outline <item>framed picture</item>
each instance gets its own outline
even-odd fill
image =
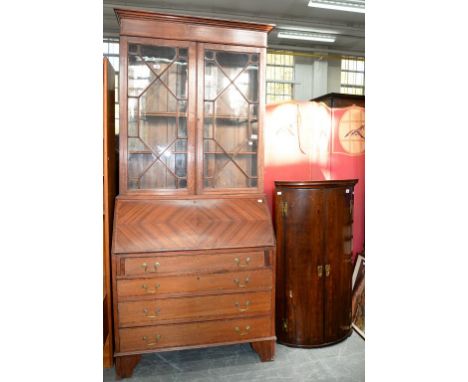
[[[355,264],[352,277],[352,290],[354,291],[356,283],[356,280],[364,277],[364,272],[365,260],[364,256],[358,254]]]
[[[365,259],[362,255],[358,255],[353,273],[352,280],[352,325],[355,330],[361,337],[365,338]]]

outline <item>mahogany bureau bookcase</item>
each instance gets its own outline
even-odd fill
[[[288,181],[275,181],[275,223],[277,239],[277,285],[276,322],[278,342],[289,346],[308,348],[333,344],[348,337],[352,333],[351,308],[352,253],[354,189],[357,179],[349,180],[309,181],[296,182]]]
[[[272,224],[263,193],[263,152],[264,80],[267,34],[274,26],[116,9],[120,25],[120,138],[119,195],[116,200],[112,254],[112,269],[116,372],[118,377],[130,377],[142,353],[242,343],[250,343],[262,361],[273,360],[275,348],[274,304],[275,300],[275,242]]]

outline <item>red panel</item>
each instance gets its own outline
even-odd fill
[[[265,191],[270,209],[272,209],[272,200],[275,180],[297,181],[302,180],[323,180],[360,179],[355,188],[353,242],[353,250],[354,254],[362,251],[364,244],[364,201],[365,189],[364,108],[352,105],[347,107],[331,109],[323,103],[303,101],[288,101],[281,103],[267,105],[265,119],[265,162],[264,169]]]

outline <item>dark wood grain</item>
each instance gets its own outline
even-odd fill
[[[278,242],[278,249],[276,325],[279,342],[290,346],[303,347],[314,347],[337,342],[347,337],[351,332],[351,272],[352,238],[352,207],[353,191],[356,180],[333,181],[275,182],[275,224]]]
[[[141,359],[141,355],[130,355],[126,356],[120,356],[116,357],[115,362],[116,379],[118,380],[122,378],[128,378],[132,376],[134,369]]]

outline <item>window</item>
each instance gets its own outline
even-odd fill
[[[287,54],[272,52],[267,53],[266,82],[266,103],[269,103],[292,99],[293,94],[294,74],[294,56],[291,54]]]
[[[342,56],[341,63],[341,93],[349,94],[364,95],[365,93],[365,64],[364,57]]]
[[[103,43],[103,55],[108,58],[115,72],[115,126],[116,134],[120,133],[119,132],[119,38],[104,38]]]

